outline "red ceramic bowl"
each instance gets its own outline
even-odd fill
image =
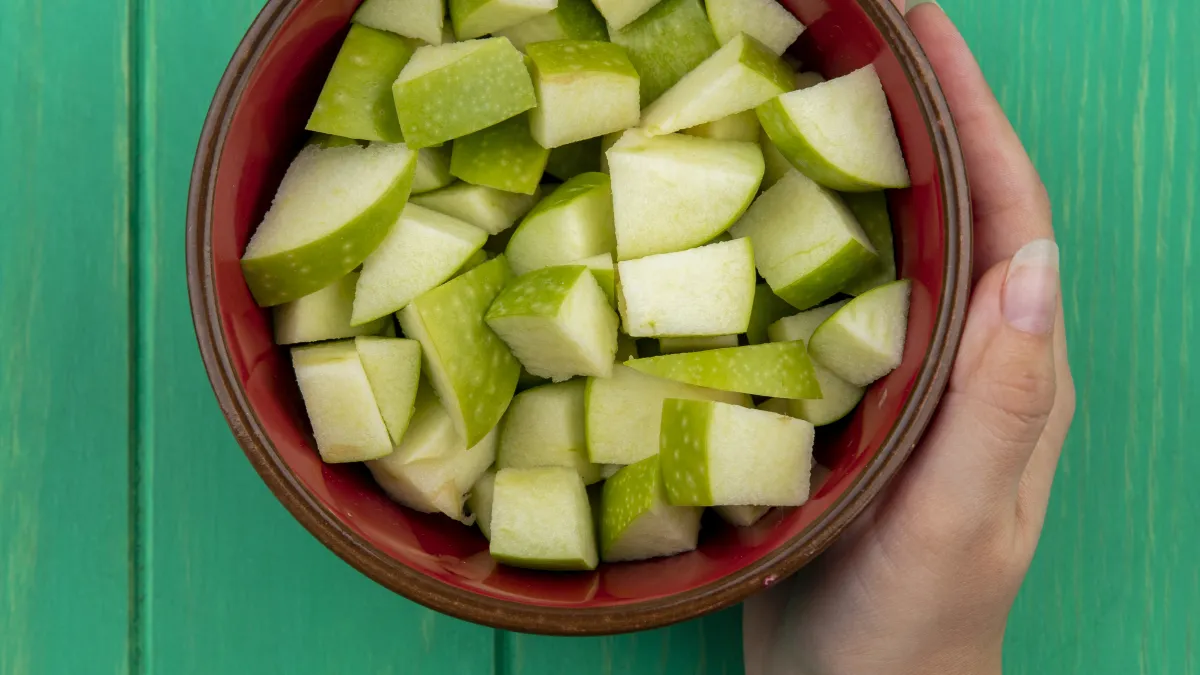
[[[925,428],[944,389],[963,324],[970,277],[970,206],[962,159],[948,108],[926,59],[899,12],[886,0],[785,0],[808,28],[795,50],[807,67],[832,78],[874,61],[889,99],[915,187],[890,194],[901,275],[914,280],[906,354],[901,368],[872,386],[856,415],[838,427],[824,430],[817,458],[833,470],[805,507],[775,511],[754,527],[739,530],[716,522],[706,524],[698,551],[657,561],[607,565],[592,573],[540,573],[495,565],[480,533],[440,517],[414,513],[389,501],[361,467],[323,465],[316,452],[285,351],[273,345],[269,313],[255,306],[241,273],[238,259],[305,135],[303,127],[359,0],[270,0],[243,40],[222,79],[203,130],[192,179],[188,218],[187,257],[190,297],[201,353],[222,409],[252,464],[291,513],[330,549],[377,582],[427,606],[464,619],[507,629],[552,634],[604,634],[651,628],[695,617],[730,605],[798,570],[825,549],[897,472]]]

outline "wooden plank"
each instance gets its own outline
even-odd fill
[[[130,406],[129,134],[128,32],[125,1],[100,3],[63,0],[18,0],[4,4],[0,21],[0,148],[5,149],[0,159],[0,339],[0,674],[126,672],[129,624],[129,505],[127,500]]]

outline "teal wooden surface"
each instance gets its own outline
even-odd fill
[[[169,1],[8,0],[0,9],[0,102],[0,398],[0,673],[357,673],[549,675],[553,673],[740,673],[739,611],[632,637],[575,640],[500,634],[435,614],[376,587],[316,543],[268,493],[232,441],[200,366],[188,312],[182,260],[184,203],[194,148],[209,98],[234,47],[262,0]],[[1195,325],[1196,193],[1200,186],[1200,46],[1192,39],[1200,8],[1192,1],[942,0],[969,40],[1051,190],[1064,260],[1064,291],[1080,406],[1064,458],[1041,549],[1012,616],[1006,647],[1006,673],[1200,674],[1195,608],[1200,606],[1199,498],[1189,484],[1200,472],[1194,404],[1200,403],[1200,344]]]

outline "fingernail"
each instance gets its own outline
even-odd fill
[[[1058,298],[1060,289],[1059,266],[1059,248],[1053,240],[1039,239],[1028,243],[1015,254],[1009,264],[1005,281],[1002,302],[1003,315],[1007,323],[1018,330],[1035,335],[1049,334],[1053,329],[1057,312]]]
[[[912,0],[907,3],[905,12],[906,14],[914,10],[917,6],[925,4],[931,4],[940,8],[940,4],[934,0]]]

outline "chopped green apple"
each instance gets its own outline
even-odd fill
[[[557,0],[449,0],[449,13],[456,37],[460,40],[467,40],[480,37],[515,26],[536,17],[544,15],[554,10],[557,5]]]
[[[846,192],[859,192],[909,187],[910,179],[882,86],[872,64],[842,77],[781,96],[765,103],[757,109],[760,121],[772,141],[789,161],[815,181],[829,188]]]
[[[760,283],[756,287],[750,323],[746,333],[748,343],[752,345],[766,343],[769,339],[769,327],[778,320],[792,313],[794,309],[787,302],[775,295],[768,284]]]
[[[601,173],[585,173],[562,184],[530,211],[509,241],[506,252],[514,273],[519,275],[545,267],[568,264],[598,255],[611,254],[615,247],[610,177]]]
[[[765,506],[750,506],[743,505],[739,506],[718,506],[713,509],[723,520],[732,525],[739,527],[748,527],[753,525],[763,518],[771,509],[771,507]]]
[[[496,426],[512,399],[521,368],[504,343],[484,322],[485,312],[512,276],[506,260],[500,256],[418,297],[399,313],[398,318],[405,335],[421,342],[424,370],[455,423],[455,428],[469,446],[477,443]]]
[[[579,175],[587,173],[600,171],[602,151],[601,146],[602,138],[593,138],[553,149],[550,153],[546,168],[546,173],[561,180],[566,181]]]
[[[683,130],[684,134],[717,140],[752,142],[758,142],[762,131],[757,116],[753,110],[747,110],[717,120],[705,123]]]
[[[355,289],[359,276],[359,272],[352,272],[327,287],[309,295],[273,308],[274,337],[277,345],[286,345],[333,340],[364,335],[379,335],[390,321],[383,319],[357,326],[351,325]]]
[[[584,407],[586,380],[574,380],[569,382],[539,386],[521,393],[513,401],[501,425],[497,462],[498,469],[512,468],[567,467],[577,471],[586,485],[600,481],[600,467],[588,460],[585,436]]]
[[[687,506],[673,506],[668,502],[660,467],[660,458],[656,455],[622,469],[606,482],[603,491],[600,521],[600,558],[606,562],[635,561],[678,554],[696,549],[703,509]]]
[[[308,130],[354,139],[399,143],[404,141],[391,93],[391,86],[413,54],[416,47],[411,41],[397,35],[358,24],[352,24],[306,126]]]
[[[418,48],[392,86],[396,112],[408,146],[415,149],[429,147],[485,129],[533,108],[537,101],[524,57],[506,38],[493,38]]]
[[[748,240],[737,240],[713,244],[690,250],[653,256],[618,263],[620,284],[618,299],[625,333],[633,337],[679,337],[736,334],[745,332],[749,323],[755,292],[754,252]]]
[[[587,267],[603,291],[610,304],[615,310],[618,306],[616,298],[616,268],[610,253],[606,253],[576,261],[571,264],[582,265]]]
[[[370,383],[373,394],[394,446],[399,445],[409,425],[414,409],[420,376],[421,352],[419,343],[415,340],[378,337],[358,337],[355,343],[362,366]]]
[[[848,302],[818,327],[812,336],[810,343],[813,358],[841,378],[854,385],[864,387],[892,372],[902,361],[907,332],[909,301],[911,281],[901,280],[872,289]]]
[[[818,185],[794,169],[760,197],[730,231],[735,237],[748,238],[753,242],[758,270],[776,294],[798,309],[809,309],[838,293],[842,288],[876,260],[876,253],[853,214],[836,194]]]
[[[469,183],[486,186],[509,192],[531,195],[537,190],[548,160],[550,152],[536,143],[530,134],[528,119],[524,114],[458,139],[454,143],[450,170],[452,175]]]
[[[560,382],[575,376],[609,377],[613,366],[618,328],[618,319],[603,292],[586,267],[578,265],[543,268],[521,276],[506,287],[487,312],[487,324],[507,344],[518,359],[531,374]]]
[[[646,109],[642,119],[642,128],[651,135],[668,134],[753,109],[793,89],[794,73],[776,54],[752,37],[739,35],[690,72]]]
[[[659,338],[659,353],[663,355],[685,353],[734,347],[738,346],[738,335],[720,335],[722,336],[703,337]]]
[[[491,531],[490,554],[499,561],[517,567],[551,570],[592,570],[598,562],[594,523],[586,488],[578,473],[572,469],[560,467],[499,470],[495,481],[490,526]]]
[[[775,0],[707,0],[707,12],[717,38],[722,45],[735,39],[742,33],[759,40],[777,55],[783,54],[798,38],[805,27],[793,14]]]
[[[737,405],[751,406],[750,396],[737,393],[712,390],[650,376],[621,365],[616,365],[610,378],[589,378],[585,402],[586,432],[589,457],[594,463],[624,465],[632,464],[658,453],[663,399],[674,398],[719,401]]]
[[[652,103],[681,79],[719,49],[720,45],[715,38],[700,0],[662,0],[638,19],[621,29],[611,31],[612,41],[626,48],[630,59],[640,76],[641,102],[643,107]]]
[[[787,398],[818,398],[822,395],[803,341],[783,342],[666,355],[627,361],[625,365],[649,375],[722,391],[732,391],[761,396]]]
[[[393,446],[354,342],[348,341],[292,348],[292,360],[296,377],[321,458],[325,463],[345,463],[372,460],[392,454]]]
[[[440,189],[453,183],[454,179],[450,172],[451,155],[450,149],[443,146],[424,148],[418,151],[418,156],[413,181],[412,194],[417,195]]]
[[[783,410],[774,410],[809,422],[816,426],[824,426],[840,420],[853,411],[863,397],[865,390],[845,381],[814,361],[813,368],[823,397],[817,399],[776,400],[783,401]],[[816,329],[847,302],[839,301],[781,319],[769,327],[768,332],[771,342],[787,342],[799,340],[808,343]]]
[[[493,32],[497,37],[506,37],[519,49],[524,50],[529,44],[561,40],[579,40],[608,41],[608,33],[603,16],[598,12],[589,0],[558,0],[557,7],[550,12],[503,30]]]
[[[532,196],[507,192],[489,187],[460,182],[441,189],[412,197],[412,203],[459,219],[477,227],[492,235],[496,235],[510,228],[535,205],[540,197],[540,191],[536,191]]]
[[[494,499],[494,490],[496,475],[495,469],[489,469],[479,478],[471,489],[467,501],[467,506],[470,512],[475,518],[475,523],[486,538],[490,538],[490,529],[492,506]]]
[[[795,84],[796,90],[801,90],[810,88],[826,81],[820,73],[808,71],[806,72],[797,72],[795,78]]]
[[[768,337],[771,342],[785,342],[802,341],[807,344],[818,327],[847,303],[846,299],[817,307],[810,310],[784,317],[771,324],[767,330]]]
[[[881,285],[895,281],[897,277],[894,249],[893,234],[886,195],[880,191],[867,193],[847,193],[842,195],[843,200],[854,214],[878,255],[877,261],[848,283],[843,292],[852,295],[859,295]]]
[[[660,456],[663,476],[670,503],[681,506],[799,506],[808,501],[815,427],[804,421],[766,411],[708,401],[669,399],[663,403]]]
[[[607,22],[610,32],[621,29],[645,14],[656,5],[659,4],[660,0],[591,0],[595,6],[603,16]]]
[[[641,114],[639,99],[639,78],[623,47],[608,42],[575,40],[562,40],[528,45],[527,49],[535,89],[537,93],[537,107],[529,114],[532,137],[545,148],[555,148],[636,126]]]
[[[287,170],[269,210],[251,238],[241,261],[243,275],[259,306],[277,306],[321,290],[350,273],[379,245],[399,216],[410,193],[417,153],[400,144],[373,144],[366,148],[355,145],[327,148],[311,145],[303,149]]]
[[[444,0],[365,0],[353,16],[353,21],[358,24],[420,40],[432,45],[442,44],[444,21],[446,10]]]
[[[474,254],[481,250],[488,236],[485,232],[458,219],[410,203],[382,243],[364,262],[357,286],[352,323],[358,326],[401,310],[417,297],[435,288],[454,276]]]
[[[709,242],[733,225],[752,203],[762,181],[764,169],[763,156],[759,147],[752,143],[713,140],[683,135],[670,135],[651,138],[636,129],[626,133],[607,153],[612,183],[618,260],[630,260],[656,254],[682,251]]]

